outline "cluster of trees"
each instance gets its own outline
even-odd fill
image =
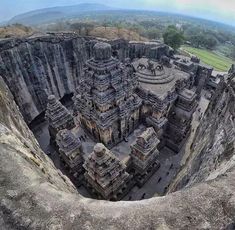
[[[108,27],[114,27],[118,29],[118,30],[122,29],[126,29],[130,31],[133,31],[137,33],[141,36],[150,39],[159,39],[162,37],[162,33],[161,31],[156,25],[153,21],[146,21],[134,22],[130,22],[122,20],[117,20],[109,21],[105,20],[102,24],[101,22],[101,26]]]
[[[33,29],[30,27],[28,27],[18,23],[14,24],[1,27],[0,28],[0,38],[4,38],[17,37],[29,36],[30,35],[33,33]]]
[[[176,26],[172,25],[169,25],[163,35],[164,43],[168,45],[174,49],[175,50],[176,50],[183,44],[185,39],[184,36],[183,31],[177,29]]]
[[[73,23],[70,25],[70,29],[75,31],[82,35],[89,35],[89,32],[95,28],[95,27],[100,26],[105,27],[103,28],[112,27],[117,28],[118,31],[121,31],[121,29],[126,29],[130,31],[130,32],[133,31],[137,33],[141,36],[150,39],[160,39],[162,36],[161,30],[155,26],[153,25],[155,24],[147,21],[140,23],[129,23],[121,20],[117,21],[112,21],[104,20],[100,22],[79,22]]]
[[[70,29],[78,32],[79,35],[83,35],[88,36],[93,29],[95,28],[95,24],[91,22],[78,22],[74,23],[70,25]]]
[[[153,40],[164,40],[164,42],[176,50],[185,42],[189,42],[193,46],[199,48],[205,48],[207,49],[223,51],[226,56],[235,57],[235,34],[232,30],[225,27],[208,21],[208,25],[203,21],[192,21],[181,18],[176,18],[166,15],[161,15],[155,16],[151,14],[146,16],[146,11],[143,15],[141,12],[133,13],[123,12],[123,17],[121,17],[119,13],[116,16],[114,13],[110,15],[95,15],[94,18],[79,19],[75,22],[67,21],[59,22],[54,26],[53,30],[57,31],[66,30],[71,30],[75,31],[81,35],[87,36],[94,28],[102,26],[106,28],[111,27],[117,28],[121,36],[122,29],[126,29],[131,35],[131,32],[136,32],[139,36]],[[177,24],[177,27],[173,25],[170,24]]]
[[[89,21],[79,21],[75,22],[63,21],[58,21],[54,24],[49,25],[45,28],[41,28],[47,31],[54,31],[58,32],[63,31],[72,31],[70,30],[77,32],[79,35],[84,36],[88,36],[93,29],[97,26],[96,23]]]
[[[199,34],[198,35],[194,35],[189,37],[189,40],[191,44],[192,45],[197,48],[203,47],[207,49],[211,49],[211,50],[215,48],[217,46],[218,42],[216,38],[206,34],[207,35]]]
[[[192,46],[199,48],[214,49],[216,49],[218,46],[225,45],[228,43],[232,44],[230,45],[235,45],[235,34],[231,31],[226,30],[221,28],[212,27],[207,27],[204,25],[194,25],[190,23],[185,23],[182,28],[184,32],[186,40],[190,42]]]

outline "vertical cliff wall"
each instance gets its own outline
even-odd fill
[[[74,34],[60,34],[52,34],[34,38],[20,39],[12,39],[0,41],[0,74],[4,79],[11,91],[15,99],[26,122],[29,123],[38,115],[46,109],[47,97],[50,94],[54,94],[57,98],[61,98],[66,94],[74,92],[79,83],[82,72],[83,65],[86,60],[93,56],[93,47],[97,40],[96,38],[88,37],[80,37]],[[153,58],[158,58],[162,55],[166,55],[168,51],[168,46],[155,43],[128,42],[122,39],[117,40],[109,41],[112,46],[114,55],[123,61],[128,57],[133,58],[144,56],[150,56]]]
[[[175,191],[181,189],[186,186],[190,186],[200,182],[213,179],[224,173],[229,169],[235,166],[234,156],[235,152],[235,72],[229,76],[225,76],[225,81],[222,81],[215,93],[202,120],[201,120],[191,147],[189,157],[183,166],[175,180],[172,184],[169,191]]]
[[[39,38],[35,38],[24,40],[17,39],[15,40],[2,41],[0,44],[0,73],[9,87],[26,121],[29,122],[43,111],[47,102],[47,94],[54,94],[59,98],[74,91],[78,84],[79,78],[81,74],[84,61],[88,59],[90,55],[89,43],[83,38],[69,35],[69,37],[63,36],[47,36]]]

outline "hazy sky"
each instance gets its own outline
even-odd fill
[[[21,13],[36,9],[57,6],[68,5],[72,5],[86,2],[88,3],[93,2],[100,3],[121,8],[149,9],[154,10],[173,12],[211,19],[235,25],[235,0],[93,0],[89,1],[79,0],[0,0],[0,21],[7,20],[16,15]]]

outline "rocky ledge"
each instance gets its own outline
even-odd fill
[[[155,197],[147,200],[124,202],[110,202],[87,199],[78,194],[71,182],[55,168],[52,162],[41,150],[36,140],[24,121],[16,105],[10,92],[2,79],[0,79],[0,184],[0,223],[1,229],[84,229],[141,229],[234,229],[235,223],[235,179],[234,157],[228,158],[226,170],[220,171],[213,179],[198,183],[169,194],[163,197]],[[221,100],[214,98],[211,103],[207,118],[211,125],[206,126],[207,132],[198,131],[197,142],[206,147],[201,146],[204,155],[209,154],[213,146],[207,147],[211,141],[208,134],[214,128],[211,114],[219,112],[219,104]],[[230,125],[234,125],[234,106],[223,114],[229,117],[218,120],[219,127],[228,125],[227,119],[231,119]],[[234,81],[230,81],[229,85],[222,86],[221,91],[222,95],[234,95]],[[230,156],[234,155],[234,146],[230,146]],[[223,99],[228,102],[235,98],[227,97]]]

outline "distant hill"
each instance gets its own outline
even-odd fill
[[[8,22],[9,24],[20,23],[26,25],[34,25],[56,21],[54,20],[67,19],[74,18],[86,12],[99,11],[107,11],[114,10],[116,9],[102,4],[84,3],[72,6],[65,6],[49,8],[41,9],[33,11],[18,15],[14,17],[10,20]]]

